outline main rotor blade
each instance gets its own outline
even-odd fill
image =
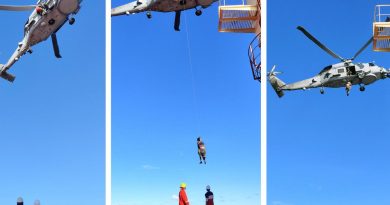
[[[32,10],[37,6],[35,5],[28,5],[20,6],[4,5],[0,5],[0,10],[11,11],[27,11]]]
[[[176,11],[175,16],[174,28],[176,31],[180,31],[180,21],[181,11]]]
[[[359,54],[360,56],[360,53],[366,49],[371,43],[373,41],[373,37],[371,37],[365,45],[357,52],[351,60],[354,60]]]
[[[324,45],[318,40],[302,27],[300,26],[299,26],[296,28],[305,34],[303,35],[305,35],[317,45],[322,49],[335,58],[337,58],[343,61],[345,61],[345,59],[335,53],[328,48]]]
[[[58,58],[62,58],[62,56],[60,54],[58,43],[56,35],[56,33],[53,33],[51,36],[53,47],[55,56]]]

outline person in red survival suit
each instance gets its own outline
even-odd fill
[[[179,198],[179,205],[190,205],[189,201],[187,197],[186,190],[185,192],[186,188],[186,184],[185,183],[181,183],[180,187]]]
[[[214,205],[213,198],[214,198],[213,194],[214,193],[210,191],[210,186],[208,185],[207,184],[206,189],[207,191],[205,195],[206,201],[206,205]]]

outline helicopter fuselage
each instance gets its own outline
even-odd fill
[[[68,20],[68,16],[77,13],[80,7],[80,0],[48,0],[46,1],[40,1],[45,10],[41,14],[35,9],[30,16],[24,27],[24,37],[22,41],[18,43],[18,47],[17,48],[7,63],[0,68],[0,73],[6,72],[18,59],[28,51],[31,51],[31,47],[49,38],[52,34],[57,32],[64,24]]]
[[[139,0],[112,9],[112,16],[124,15],[142,12],[145,11],[169,12],[181,11],[194,8],[200,5],[202,8],[206,8],[218,0]]]
[[[385,68],[378,66],[373,63],[359,63],[344,62],[325,67],[319,74],[311,78],[307,79],[297,82],[285,85],[279,88],[282,90],[293,90],[313,88],[322,87],[329,87],[334,88],[345,87],[348,82],[354,85],[358,84],[363,86],[371,84],[380,79],[385,79],[383,78],[389,77],[388,72]]]

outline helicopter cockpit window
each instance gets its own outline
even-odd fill
[[[376,65],[373,63],[369,63],[370,68],[371,67]]]
[[[332,68],[332,65],[328,65],[330,66],[327,66],[322,70],[321,71],[319,74],[322,74],[328,71]]]

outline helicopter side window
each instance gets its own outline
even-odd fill
[[[350,76],[351,75],[356,75],[356,70],[355,66],[348,66],[347,68],[346,66],[347,72]]]
[[[375,66],[375,64],[373,63],[369,63],[370,68],[371,67]]]
[[[338,69],[338,73],[341,74],[339,73],[344,73],[346,71],[343,69]]]

